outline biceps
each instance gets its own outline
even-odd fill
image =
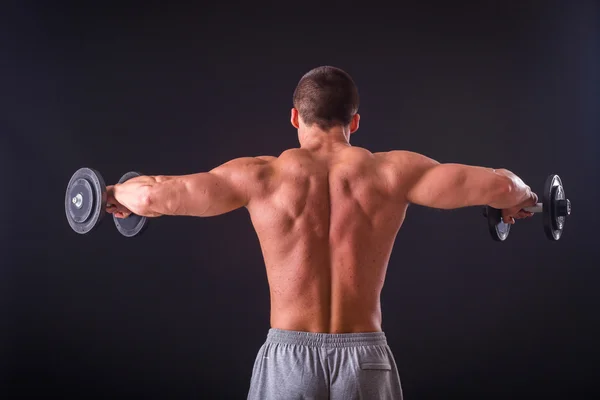
[[[416,181],[407,194],[408,202],[429,207],[444,209],[451,209],[470,206],[487,204],[498,189],[496,175],[491,169],[457,164],[441,164],[427,170]]]
[[[245,196],[225,178],[211,173],[200,173],[183,177],[182,181],[180,201],[180,210],[179,214],[184,215],[206,217],[219,215],[241,207],[246,205]]]

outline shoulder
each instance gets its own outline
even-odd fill
[[[402,150],[388,151],[390,152],[375,153],[375,156],[378,160],[378,170],[384,180],[393,188],[401,189],[405,188],[425,173],[425,172],[439,164],[438,162],[424,155],[414,152]]]
[[[424,168],[432,167],[438,164],[438,162],[422,154],[410,151],[402,150],[393,150],[393,151],[374,153],[375,157],[384,164],[390,165],[396,167],[400,167],[404,169],[416,169],[416,170]]]
[[[373,154],[367,149],[355,146],[351,146],[340,151],[334,158],[337,163],[346,166],[351,166],[363,168],[372,166],[374,161],[376,161]]]
[[[300,148],[290,148],[292,149],[287,149],[280,154],[278,158],[278,159],[283,160],[295,159],[308,158],[312,158],[312,155],[310,151]]]
[[[309,166],[313,165],[315,160],[314,156],[311,152],[304,149],[298,148],[292,148],[294,149],[289,149],[282,152],[277,159],[277,161],[273,163],[277,168],[279,170],[291,171],[295,171],[306,170]]]
[[[255,156],[253,157],[241,157],[233,159],[223,164],[219,168],[223,167],[236,168],[243,168],[264,166],[268,164],[277,159],[277,157],[269,156]]]
[[[369,159],[373,159],[374,155],[372,152],[364,148],[356,146],[352,146],[344,150],[344,154],[351,157],[358,159],[363,159],[367,160]]]
[[[254,158],[260,161],[266,162],[270,162],[275,160],[278,158],[274,156],[256,156]]]
[[[269,173],[272,162],[278,158],[270,156],[257,156],[255,157],[242,157],[233,159],[211,170],[210,173],[224,177],[237,178],[250,178],[254,177],[259,178],[263,178]]]

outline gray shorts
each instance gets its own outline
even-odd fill
[[[396,364],[383,332],[367,333],[332,334],[302,332],[271,329],[268,334],[266,342],[260,349],[255,362],[248,396],[249,400],[267,400],[324,399],[338,400],[402,399],[402,391]]]

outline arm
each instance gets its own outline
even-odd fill
[[[123,184],[117,184],[110,188],[108,197],[112,197],[110,191],[117,202],[134,213],[141,216],[154,217],[165,215],[181,215],[205,217],[223,214],[248,205],[254,197],[260,195],[266,187],[267,181],[271,171],[270,158],[264,157],[245,157],[230,161],[208,172],[179,176],[143,176],[131,179]]]
[[[436,161],[416,153],[402,152],[391,152],[389,157],[400,169],[402,176],[407,178],[406,198],[408,202],[429,207],[443,209],[453,209],[463,207],[481,205],[489,205],[495,208],[505,209],[514,207],[527,201],[535,196],[524,182],[511,172],[503,169],[497,170],[481,167],[458,164],[441,164]]]

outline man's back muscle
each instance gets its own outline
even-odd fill
[[[388,262],[396,234],[404,219],[406,204],[394,177],[394,171],[386,162],[385,155],[374,155],[364,149],[355,147],[341,147],[337,150],[311,152],[303,149],[288,150],[271,162],[271,171],[267,180],[264,194],[247,205],[260,241],[266,265],[271,295],[271,326],[280,329],[335,333],[375,331],[381,330],[380,295]]]

